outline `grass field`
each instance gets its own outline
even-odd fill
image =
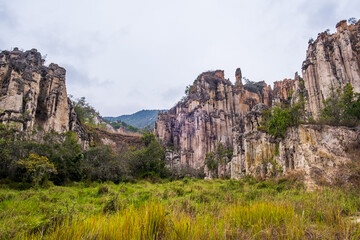
[[[306,192],[299,182],[284,179],[261,182],[249,179],[239,181],[233,180],[202,180],[186,179],[175,181],[160,180],[156,184],[145,180],[132,183],[115,184],[111,183],[74,183],[70,186],[50,186],[46,188],[19,190],[8,184],[0,186],[0,239],[360,239],[360,225],[353,222],[360,210],[360,201],[359,194],[352,191],[334,188],[327,188],[314,192]]]

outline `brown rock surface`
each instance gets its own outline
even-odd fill
[[[110,132],[106,130],[97,128],[94,128],[93,130],[95,138],[98,138],[93,140],[98,140],[97,144],[104,145],[109,145],[115,152],[119,153],[123,153],[134,148],[140,148],[143,144],[141,139],[141,135],[133,133],[134,134],[120,133]]]
[[[93,113],[94,119],[94,124],[99,124],[103,126],[105,130],[87,127],[81,124],[75,111],[71,101],[67,95],[65,81],[65,76],[66,72],[64,68],[52,63],[48,67],[44,65],[44,61],[39,52],[35,49],[23,52],[16,48],[12,51],[4,51],[0,53],[0,122],[12,124],[16,128],[21,131],[33,130],[47,132],[52,130],[61,133],[71,130],[78,134],[79,142],[83,148],[87,148],[94,141],[100,144],[107,144],[117,151],[125,150],[130,146],[140,147],[141,143],[140,136],[135,134],[116,133],[112,126],[108,124],[95,112]]]
[[[239,178],[246,174],[264,178],[281,174],[287,174],[293,171],[299,171],[303,172],[305,181],[308,187],[323,183],[332,184],[336,179],[339,167],[343,164],[351,161],[351,156],[346,152],[349,146],[359,145],[360,139],[360,130],[356,128],[351,128],[339,126],[315,125],[301,125],[298,127],[289,128],[284,139],[275,139],[267,133],[249,129],[233,144],[241,149],[238,151],[234,151],[234,157],[232,163],[232,177]],[[245,123],[252,120],[248,117]]]
[[[39,52],[35,49],[23,52],[16,48],[12,51],[4,51],[0,53],[0,122],[10,123],[19,130],[36,130],[40,129],[46,131],[52,130],[61,133],[71,130],[77,132],[82,144],[86,145],[88,141],[88,137],[85,130],[81,125],[73,108],[69,98],[68,100],[65,83],[65,69],[55,64],[51,63],[48,67],[44,65],[44,61]]]
[[[302,68],[305,85],[309,95],[309,102],[308,111],[312,113],[314,117],[318,119],[323,100],[324,100],[330,96],[331,88],[335,89],[344,87],[348,83],[352,84],[355,92],[360,92],[360,24],[359,20],[355,25],[347,25],[346,21],[342,21],[337,24],[337,32],[330,35],[325,32],[321,33],[313,43],[309,43],[309,47],[306,55],[306,59],[303,63]]]
[[[353,129],[345,127],[308,125],[289,128],[284,139],[276,139],[264,132],[258,130],[262,117],[262,112],[266,107],[278,103],[294,104],[300,100],[305,100],[306,119],[311,116],[318,118],[322,105],[322,101],[330,96],[331,88],[342,88],[348,83],[352,84],[355,92],[360,92],[360,22],[349,26],[343,21],[337,25],[337,33],[330,35],[324,31],[314,42],[309,44],[306,59],[303,63],[303,80],[296,72],[294,80],[286,79],[274,83],[274,91],[263,82],[248,84],[241,83],[242,74],[240,69],[236,70],[236,81],[234,86],[224,78],[222,71],[203,73],[194,83],[189,92],[189,96],[183,101],[179,103],[167,113],[159,115],[156,131],[157,135],[168,148],[167,160],[170,167],[189,166],[198,169],[204,168],[207,176],[212,176],[205,168],[205,154],[214,150],[218,143],[233,148],[233,156],[231,162],[224,168],[229,170],[232,178],[238,178],[248,174],[264,177],[290,172],[295,170],[304,172],[305,180],[310,185],[317,183],[319,179],[329,183],[333,182],[338,166],[351,160],[345,150],[349,145],[355,145],[360,142],[359,129]]]
[[[212,72],[202,73],[190,88],[189,93],[185,100],[180,102],[166,113],[160,113],[156,127],[156,134],[169,149],[174,149],[176,153],[167,153],[167,164],[170,166],[177,166],[181,165],[190,167],[196,169],[205,169],[205,156],[207,152],[215,151],[217,144],[221,143],[227,148],[233,148],[233,128],[239,126],[243,129],[243,116],[247,112],[254,106],[259,103],[271,104],[271,88],[263,82],[260,84],[262,89],[258,92],[246,90],[243,85],[239,83],[234,86],[230,81],[224,78],[224,72],[219,70]],[[239,68],[236,72],[238,83],[240,80],[241,72]],[[228,168],[228,172],[223,174],[230,174],[230,168]]]

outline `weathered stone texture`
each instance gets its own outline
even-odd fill
[[[9,123],[13,124],[19,130],[35,130],[40,129],[46,131],[52,130],[61,133],[71,130],[77,132],[81,141],[87,141],[87,135],[78,120],[75,112],[70,101],[67,96],[65,81],[65,76],[66,72],[64,68],[52,63],[48,67],[44,65],[44,61],[39,52],[35,49],[23,52],[16,48],[12,51],[4,51],[0,53],[0,122]]]
[[[201,74],[190,89],[187,97],[184,101],[180,102],[166,113],[160,113],[156,127],[156,134],[164,143],[169,148],[174,148],[179,155],[175,159],[169,154],[167,161],[169,166],[178,166],[179,164],[171,161],[177,161],[182,165],[197,169],[205,168],[205,156],[207,152],[215,151],[217,144],[221,143],[228,148],[233,148],[233,128],[239,126],[244,126],[243,121],[243,116],[254,106],[259,103],[271,104],[271,88],[264,83],[262,91],[258,92],[252,92],[245,89],[240,80],[241,72],[239,68],[236,72],[238,84],[234,86],[229,80],[225,79],[223,71],[208,72]],[[219,168],[219,174],[223,175],[230,174],[230,167]]]
[[[346,151],[349,146],[353,146],[360,143],[360,129],[338,126],[316,125],[301,125],[298,127],[292,127],[288,129],[284,139],[275,139],[270,135],[265,132],[257,130],[261,119],[261,110],[263,108],[260,104],[245,116],[245,132],[235,134],[234,143],[234,155],[231,164],[233,178],[239,178],[247,174],[263,178],[283,174],[287,174],[293,171],[303,171],[306,183],[310,186],[318,183],[319,178],[328,183],[333,183],[339,166],[351,160],[351,158]]]
[[[330,97],[331,89],[343,88],[348,83],[352,84],[355,92],[360,92],[360,22],[357,22],[356,25],[347,25],[346,21],[342,21],[337,24],[337,32],[330,35],[326,32],[320,33],[318,37],[313,43],[309,43],[309,47],[307,51],[306,58],[302,66],[303,77],[305,82],[305,86],[309,94],[309,106],[308,111],[312,113],[314,117],[318,119],[323,100]]]
[[[292,104],[305,100],[306,119],[310,117],[318,118],[322,107],[322,101],[330,96],[331,88],[342,88],[348,83],[352,84],[355,92],[360,92],[360,22],[349,26],[343,21],[337,25],[337,33],[330,35],[325,32],[320,34],[314,42],[310,43],[305,60],[302,67],[303,79],[296,73],[294,80],[290,79],[275,82],[273,90],[263,82],[257,83],[256,88],[244,85],[241,80],[242,74],[240,69],[236,70],[236,81],[234,86],[224,78],[222,71],[203,73],[189,90],[189,96],[183,101],[179,103],[167,113],[160,114],[156,126],[157,135],[169,149],[174,149],[167,156],[168,166],[180,166],[187,165],[197,169],[204,168],[206,175],[212,177],[204,166],[206,153],[215,150],[216,146],[220,143],[233,148],[233,156],[231,162],[225,166],[226,171],[230,172],[232,178],[238,178],[248,174],[264,177],[289,173],[293,171],[303,171],[307,183],[311,185],[321,179],[331,183],[338,166],[350,160],[345,150],[350,145],[359,143],[359,129],[331,126],[304,125],[289,128],[284,139],[275,139],[265,132],[258,130],[262,119],[262,113],[264,109],[277,103]]]

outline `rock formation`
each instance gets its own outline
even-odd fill
[[[143,145],[140,134],[133,134],[135,133],[130,134],[122,132],[122,133],[115,132],[111,131],[108,131],[108,129],[104,129],[96,128],[94,129],[93,130],[95,135],[94,140],[95,140],[97,145],[107,145],[111,147],[116,153],[124,153],[130,149],[130,148],[134,148],[138,149],[139,148]]]
[[[236,69],[236,81],[233,86],[230,81],[225,79],[223,71],[208,72],[201,74],[189,89],[187,97],[166,113],[160,114],[156,126],[156,133],[167,148],[167,154],[166,161],[169,167],[176,168],[183,166],[189,166],[196,169],[204,169],[205,175],[212,176],[205,163],[207,153],[216,151],[216,146],[221,144],[233,150],[232,159],[217,169],[219,176],[230,174],[232,178],[238,178],[248,174],[264,177],[283,173],[287,174],[294,170],[303,171],[306,182],[310,185],[321,179],[330,183],[334,180],[337,167],[350,160],[345,151],[348,145],[358,144],[360,140],[360,130],[345,127],[305,125],[289,128],[284,139],[275,139],[264,131],[258,130],[262,119],[262,112],[277,103],[294,104],[301,99],[305,100],[306,118],[311,117],[318,118],[322,105],[322,101],[330,96],[331,88],[340,88],[349,83],[353,84],[355,93],[360,91],[360,22],[349,26],[343,21],[337,25],[337,33],[330,35],[326,32],[321,34],[313,43],[309,43],[306,59],[302,67],[303,79],[296,73],[294,79],[286,79],[282,81],[275,82],[273,90],[263,82],[243,84],[241,69]]]
[[[326,32],[320,33],[318,37],[313,43],[310,41],[306,56],[306,60],[303,62],[302,69],[305,86],[309,94],[309,107],[308,111],[312,113],[314,118],[318,118],[323,100],[329,97],[332,89],[342,88],[345,84],[350,83],[354,88],[354,92],[360,92],[360,22],[348,26],[345,19],[337,24],[337,32],[331,35]]]
[[[4,51],[0,53],[0,122],[10,124],[19,131],[30,132],[38,132],[33,137],[40,140],[43,132],[54,131],[60,133],[64,133],[68,131],[73,131],[77,133],[79,142],[84,150],[94,143],[99,144],[107,144],[117,151],[121,151],[128,148],[128,146],[138,147],[142,144],[139,135],[120,134],[110,125],[97,113],[95,109],[91,110],[93,124],[103,126],[104,130],[83,125],[80,121],[74,109],[72,102],[67,95],[65,81],[66,70],[56,64],[51,63],[49,66],[45,66],[41,54],[35,49],[23,52],[16,48],[12,51]]]
[[[65,69],[53,63],[46,67],[40,53],[35,48],[29,51],[23,52],[16,48],[12,51],[4,51],[0,53],[0,84],[1,88],[0,93],[0,121],[14,124],[19,130],[35,129],[35,127],[40,128],[46,131],[53,130],[60,132],[65,132],[69,130],[79,130],[76,115],[67,96],[65,82]]]
[[[222,144],[227,148],[233,148],[233,128],[238,127],[243,127],[243,116],[254,106],[259,103],[263,103],[267,105],[271,105],[271,87],[262,82],[249,86],[241,84],[241,69],[236,70],[237,82],[235,86],[228,80],[224,78],[224,72],[220,70],[201,74],[188,89],[188,94],[186,98],[166,113],[160,113],[156,127],[156,134],[165,144],[170,149],[174,149],[176,153],[168,153],[167,164],[172,166],[185,165],[196,169],[205,168],[204,160],[207,153],[215,150],[218,144]],[[230,172],[229,168],[224,172]]]
[[[263,178],[274,176],[281,174],[287,174],[293,171],[301,171],[304,177],[305,183],[310,187],[321,182],[332,184],[336,179],[339,166],[351,160],[347,152],[348,146],[357,146],[360,142],[360,129],[340,126],[316,125],[307,124],[289,128],[284,139],[275,139],[270,135],[265,132],[257,130],[262,116],[261,112],[267,108],[263,105],[256,105],[245,117],[245,131],[234,136],[234,155],[231,162],[232,178],[239,178],[247,174]]]

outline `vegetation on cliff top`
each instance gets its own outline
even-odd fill
[[[249,80],[249,79],[245,77],[241,78],[244,80],[244,89],[254,93],[258,93],[258,94],[262,95],[262,93],[265,83],[262,81],[257,82]]]
[[[268,133],[276,138],[284,138],[287,129],[292,126],[298,126],[303,121],[305,112],[305,99],[301,93],[297,102],[291,105],[290,103],[291,99],[289,99],[290,101],[280,104],[278,104],[273,107],[268,109],[263,112],[263,117],[260,128],[258,129],[262,130],[269,132]]]
[[[321,117],[320,122],[332,125],[337,125],[354,126],[359,125],[360,121],[360,93],[354,93],[352,85],[348,83],[345,85],[344,89],[337,89],[331,88],[331,92],[330,97],[326,99],[323,103],[324,106],[321,112]]]
[[[277,138],[284,138],[287,128],[293,126],[297,126],[306,121],[311,123],[348,126],[352,127],[360,124],[360,93],[354,93],[352,85],[348,83],[343,89],[338,88],[338,89],[331,88],[331,96],[324,101],[320,119],[316,121],[312,118],[305,120],[305,98],[300,93],[298,102],[292,105],[288,104],[279,104],[263,112],[263,119],[260,128],[258,129],[267,131],[271,135]]]
[[[72,102],[72,104],[79,120],[82,124],[86,125],[91,128],[96,127],[102,129],[106,129],[106,124],[103,120],[98,111],[93,107],[86,101],[85,97],[82,97],[78,99],[74,99],[70,94],[70,98]]]
[[[72,104],[80,122],[90,128],[98,128],[106,130],[108,124],[116,130],[121,128],[122,130],[130,132],[139,133],[145,132],[151,129],[151,127],[143,128],[142,129],[135,127],[120,120],[114,120],[111,118],[105,118],[101,117],[99,112],[95,110],[95,108],[88,103],[84,96],[78,99],[74,99],[71,95],[70,97],[72,100]],[[119,118],[122,116],[118,117]]]

